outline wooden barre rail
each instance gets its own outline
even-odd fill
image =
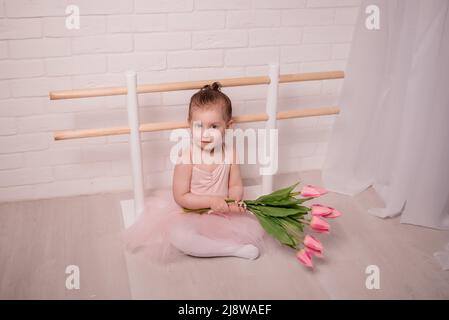
[[[232,78],[217,80],[205,80],[181,82],[156,84],[143,84],[137,86],[137,93],[164,92],[182,90],[188,90],[199,89],[213,81],[217,81],[221,83],[223,87],[269,84],[271,79],[267,76],[259,76],[257,77],[250,77]],[[103,88],[98,88],[71,90],[51,91],[49,94],[50,100],[82,98],[119,95],[123,95],[127,94],[127,87],[105,87]],[[279,75],[279,83],[335,79],[344,78],[344,71],[327,71],[325,72],[318,72],[291,74]]]
[[[56,140],[75,139],[93,137],[128,134],[130,133],[129,127],[112,127],[110,128],[105,128],[70,131],[54,132],[54,139]],[[298,109],[278,112],[276,118],[279,120],[304,117],[327,115],[337,114],[341,111],[338,107],[332,106],[334,107],[327,107],[303,109]],[[142,132],[160,131],[183,128],[188,128],[188,124],[185,120],[178,122],[164,122],[141,124],[139,130]],[[266,113],[260,113],[258,114],[242,115],[233,117],[233,120],[237,123],[256,122],[269,120]]]

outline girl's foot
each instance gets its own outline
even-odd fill
[[[244,245],[236,250],[235,255],[236,256],[243,258],[252,260],[256,259],[259,255],[259,249],[255,246],[251,244],[246,244],[248,245]]]

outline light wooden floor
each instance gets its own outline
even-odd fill
[[[186,256],[176,263],[163,267],[149,264],[141,256],[125,254],[119,236],[122,226],[120,200],[130,198],[131,193],[122,193],[0,204],[0,299],[244,299],[449,299],[449,271],[442,271],[433,257],[433,252],[441,250],[449,240],[449,232],[401,224],[397,218],[384,220],[368,215],[366,207],[381,203],[373,189],[369,188],[355,198],[331,193],[308,203],[320,202],[337,208],[345,214],[341,218],[331,221],[332,231],[330,235],[320,236],[326,250],[326,258],[318,263],[313,271],[303,268],[294,257],[294,251],[267,238],[267,251],[254,262],[233,257],[211,258],[197,258]],[[275,180],[275,189],[300,180],[304,183],[321,185],[320,171],[310,171],[297,174],[277,176]],[[67,265],[76,265],[80,267],[81,289],[68,291],[65,286],[66,277],[65,270]],[[380,290],[368,290],[365,285],[366,276],[365,270],[368,265],[377,265],[380,270]]]

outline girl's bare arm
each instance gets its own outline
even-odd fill
[[[235,147],[234,146],[233,155],[233,161],[231,165],[229,183],[229,187],[228,194],[229,198],[234,200],[239,201],[243,199],[244,190],[243,189],[243,185],[240,172],[240,166],[237,160],[237,156]],[[243,212],[245,211],[243,208],[239,207],[235,204],[230,203],[229,206],[231,211]]]
[[[212,197],[205,195],[198,195],[190,193],[190,184],[192,172],[192,164],[181,164],[183,163],[175,165],[173,180],[173,194],[175,202],[182,207],[191,209],[195,209],[206,208],[211,207],[211,203]]]
[[[242,200],[243,196],[243,185],[240,172],[240,166],[238,162],[238,156],[237,154],[235,145],[233,146],[232,155],[232,162],[230,170],[229,184],[228,195],[230,199],[233,199],[238,201]]]
[[[229,186],[228,194],[230,199],[233,199],[238,201],[242,200],[243,196],[243,186],[241,177],[240,172],[239,164],[232,164],[231,167],[230,175]]]

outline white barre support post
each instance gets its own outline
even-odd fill
[[[267,98],[266,107],[266,112],[268,116],[268,120],[266,122],[266,137],[264,147],[265,147],[264,154],[267,155],[277,153],[277,147],[277,145],[271,145],[274,150],[269,150],[270,146],[271,137],[270,131],[276,128],[277,103],[278,97],[279,71],[279,64],[271,64],[269,67],[269,71],[270,83],[268,86]],[[267,175],[262,175],[262,193],[265,194],[273,192],[273,174]],[[277,154],[276,155],[275,159],[271,158],[270,163],[273,161],[277,161]],[[274,142],[277,144],[277,138]],[[276,167],[277,169],[277,162]]]
[[[131,71],[126,72],[127,92],[127,100],[128,122],[130,130],[130,134],[129,138],[131,158],[133,183],[134,196],[133,211],[133,219],[127,223],[125,225],[135,221],[138,216],[144,211],[144,190],[143,177],[142,162],[139,123],[139,121],[137,87],[137,77],[135,71],[131,70]]]

